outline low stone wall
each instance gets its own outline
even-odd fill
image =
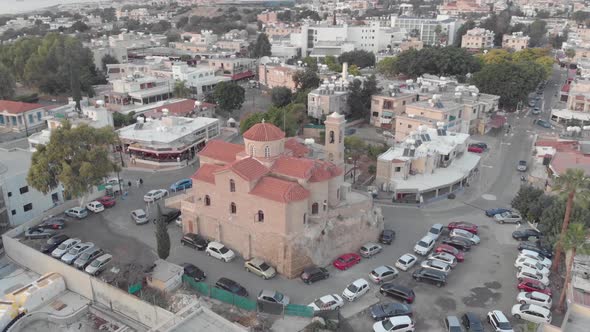
[[[186,193],[182,193],[171,197],[166,198],[165,201],[164,206],[168,208],[182,209],[181,208],[181,202],[184,200],[188,199],[191,195],[190,195]]]
[[[35,312],[27,314],[22,317],[13,325],[6,332],[15,332],[26,331],[26,327],[31,324],[37,321],[48,321],[57,325],[61,326],[65,326],[70,325],[80,320],[81,317],[85,315],[88,311],[88,306],[85,306],[72,314],[68,316],[58,316],[45,312]]]

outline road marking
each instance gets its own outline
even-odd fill
[[[511,143],[509,142],[504,142],[500,144],[504,145],[511,145]]]
[[[495,195],[489,194],[483,194],[481,197],[486,200],[495,201],[497,199]]]
[[[493,166],[489,165],[481,165],[481,167],[489,168],[493,168]]]

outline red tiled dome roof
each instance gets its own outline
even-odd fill
[[[279,140],[285,137],[285,133],[281,129],[270,123],[261,122],[263,123],[258,123],[253,126],[244,133],[243,136],[246,139],[254,141],[272,141]]]

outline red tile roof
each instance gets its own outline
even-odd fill
[[[328,180],[343,173],[343,170],[331,163],[326,161],[314,160],[315,164],[312,170],[312,175],[309,182],[319,182]]]
[[[194,180],[197,180],[207,182],[213,184],[215,184],[215,178],[214,173],[223,167],[223,166],[212,164],[204,164],[190,177]]]
[[[284,147],[292,152],[292,155],[296,157],[304,157],[309,153],[310,149],[300,142],[295,138],[289,138],[289,139],[285,141]]]
[[[310,196],[310,192],[297,183],[268,176],[266,176],[261,179],[250,193],[252,195],[260,197],[279,202],[286,203],[304,200]]]
[[[577,149],[578,143],[577,141],[567,141],[547,140],[538,140],[535,144],[535,146],[549,147],[553,147],[554,148],[558,151],[572,151]]]
[[[590,156],[584,155],[578,151],[567,151],[563,152],[560,151],[556,152],[551,161],[550,166],[557,175],[564,174],[567,169],[582,169],[586,175],[590,175]]]
[[[256,180],[270,172],[269,169],[254,158],[248,157],[234,162],[223,167],[216,172],[221,172],[225,170],[230,170],[247,181],[251,181]]]
[[[270,123],[261,122],[263,123],[258,123],[253,126],[244,133],[243,136],[246,139],[254,141],[273,141],[281,139],[285,137],[285,133],[281,129]]]
[[[312,170],[314,166],[314,161],[310,159],[282,156],[275,161],[271,169],[273,173],[275,173],[297,178],[304,179],[309,179],[312,174]]]
[[[4,100],[0,100],[0,113],[5,111],[12,114],[20,114],[32,110],[38,109],[43,107],[43,105],[34,103],[17,102],[13,101]]]
[[[565,93],[569,92],[570,88],[570,84],[564,84],[561,89],[561,92],[565,92]]]
[[[207,157],[221,162],[230,163],[236,161],[236,154],[245,150],[243,145],[229,143],[224,141],[218,140],[210,140],[207,144],[198,154],[200,156]]]

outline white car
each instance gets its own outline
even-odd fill
[[[316,299],[311,303],[308,306],[313,308],[315,312],[316,311],[329,310],[333,310],[341,308],[344,304],[343,299],[336,294],[326,295],[318,299]]]
[[[394,316],[378,322],[374,323],[373,328],[373,332],[411,332],[415,331],[415,324],[409,316]]]
[[[531,258],[525,257],[518,257],[515,262],[515,266],[519,271],[524,267],[531,268],[537,270],[548,277],[550,274],[550,270],[544,265],[537,260]]]
[[[427,259],[429,260],[426,260],[421,263],[421,267],[428,269],[434,270],[446,273],[449,273],[451,269],[450,265],[440,261],[431,259]]]
[[[82,207],[73,207],[64,211],[65,215],[76,218],[81,219],[82,219],[88,216],[88,211],[86,208]]]
[[[519,282],[524,278],[528,278],[539,281],[546,286],[548,286],[550,282],[548,277],[540,272],[538,270],[526,267],[523,267],[517,274],[516,276],[519,281]]]
[[[94,243],[90,242],[86,242],[84,243],[79,243],[73,247],[65,254],[61,257],[61,259],[64,263],[68,264],[72,264],[76,259],[86,251],[89,249],[94,248]]]
[[[487,319],[490,324],[495,332],[514,332],[513,328],[512,328],[510,323],[502,311],[498,310],[494,310],[487,313]]]
[[[97,201],[91,201],[93,202],[89,202],[86,206],[87,209],[95,213],[97,213],[101,212],[105,210],[104,206],[99,202]]]
[[[140,225],[148,223],[149,220],[147,215],[143,209],[138,209],[131,212],[131,217],[136,224]]]
[[[522,217],[517,213],[508,211],[501,214],[498,214],[494,215],[494,219],[499,223],[501,224],[508,223],[520,224],[522,221]]]
[[[552,317],[550,311],[546,308],[532,304],[517,304],[512,307],[511,314],[517,319],[521,319],[535,323],[551,323]]]
[[[153,202],[162,198],[168,195],[168,191],[164,189],[154,189],[156,190],[151,190],[147,193],[144,196],[144,201],[147,202]]]
[[[213,241],[208,244],[206,251],[207,255],[211,256],[220,260],[223,260],[224,262],[228,262],[235,258],[235,256],[234,252],[230,249],[229,249],[222,244],[218,242]]]
[[[432,236],[435,240],[439,238],[440,234],[442,233],[444,229],[444,225],[440,224],[434,224],[430,229],[427,234],[428,235]]]
[[[427,235],[417,242],[414,248],[414,252],[420,255],[425,256],[431,251],[434,246],[436,242],[436,239],[430,235]]]
[[[352,283],[348,285],[345,289],[342,294],[342,297],[346,299],[351,302],[368,292],[369,288],[369,284],[368,283],[365,279],[361,278],[359,278]]]
[[[433,253],[428,256],[429,261],[430,260],[437,260],[449,265],[452,268],[456,267],[457,263],[457,259],[452,255],[448,253],[442,252],[438,252],[440,253]]]
[[[403,255],[396,261],[395,266],[401,270],[406,271],[415,265],[417,261],[418,261],[416,256],[408,253],[407,253]]]
[[[537,292],[520,292],[517,296],[517,301],[521,304],[532,304],[550,309],[552,305],[552,301],[551,296],[543,293]]]
[[[551,259],[547,258],[541,254],[537,252],[529,250],[524,249],[522,250],[521,250],[518,257],[521,258],[526,257],[531,258],[537,260],[542,264],[548,268],[551,268],[552,264],[552,263]]]
[[[473,245],[476,245],[480,243],[480,238],[476,235],[468,231],[460,229],[453,229],[450,233],[450,237],[456,237],[466,239],[470,241]]]
[[[68,252],[71,248],[75,246],[81,242],[81,240],[76,238],[72,238],[67,240],[63,242],[55,249],[51,252],[52,257],[56,258],[60,258]]]

